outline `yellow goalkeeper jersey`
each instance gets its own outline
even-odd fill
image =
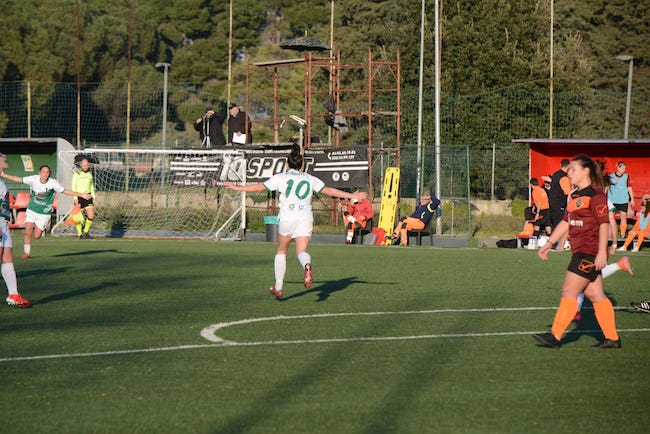
[[[72,190],[76,192],[87,193],[91,195],[93,199],[95,199],[95,195],[93,175],[90,171],[85,172],[80,170],[73,173],[72,184]]]

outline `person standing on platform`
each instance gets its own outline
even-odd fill
[[[229,105],[230,116],[228,120],[228,143],[231,145],[243,145],[252,143],[252,133],[250,120],[244,111],[241,110],[235,103]]]
[[[212,107],[206,107],[205,114],[203,117],[197,119],[194,125],[194,129],[200,132],[201,148],[210,149],[214,146],[224,146],[226,143],[225,137],[223,133],[223,125],[226,115],[220,112],[215,112]]]

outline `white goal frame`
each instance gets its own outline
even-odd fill
[[[59,150],[57,157],[57,180],[66,188],[71,188],[75,157],[80,154],[96,157],[100,164],[92,165],[97,199],[96,216],[90,231],[96,235],[130,237],[169,238],[191,238],[225,240],[241,240],[245,239],[246,215],[246,193],[223,189],[222,184],[225,180],[240,184],[246,182],[246,154],[240,150],[164,150],[108,148],[90,148],[82,150]],[[65,220],[73,205],[73,197],[60,194],[58,198],[55,221],[52,228],[52,236],[76,235],[76,227],[66,225]],[[110,213],[121,214],[122,210],[126,213],[133,212],[144,222],[139,222],[137,228],[130,228],[128,224],[116,231],[110,220]],[[168,209],[174,216],[176,226],[165,227],[164,222],[156,221],[147,229],[147,216],[152,218],[160,212],[166,214]],[[108,188],[106,184],[115,181]],[[133,222],[135,218],[125,217]]]

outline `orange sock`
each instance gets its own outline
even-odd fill
[[[626,233],[627,225],[626,223],[621,222],[620,227],[620,231],[621,237],[624,237]]]
[[[574,298],[562,297],[552,325],[551,331],[558,340],[561,340],[564,332],[572,321],[576,313],[578,304],[577,299]]]
[[[647,230],[643,230],[638,232],[640,233],[638,234],[636,247],[639,249],[640,249],[644,241],[644,240],[647,236]]]
[[[634,239],[637,234],[633,231],[631,231],[624,243],[622,247],[623,249],[627,250],[627,249]]]
[[[619,338],[616,328],[615,319],[615,313],[612,305],[610,299],[606,299],[602,301],[593,303],[594,310],[596,318],[606,339],[618,340]]]

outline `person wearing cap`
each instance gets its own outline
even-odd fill
[[[229,107],[230,115],[228,119],[228,143],[238,145],[248,144],[252,143],[252,136],[250,120],[247,116],[245,112],[240,109],[236,104],[232,103]]]
[[[194,125],[194,129],[200,133],[201,144],[203,148],[209,149],[213,146],[224,146],[226,143],[225,137],[223,133],[223,123],[226,117],[224,113],[216,113],[211,106],[207,106],[203,117],[197,119]]]
[[[347,232],[346,233],[346,244],[352,244],[353,242],[355,229],[365,228],[369,220],[374,217],[374,211],[371,202],[367,199],[359,200],[355,198],[348,201],[347,210],[343,213],[345,219]]]
[[[441,202],[438,198],[427,194],[421,197],[420,205],[416,209],[409,217],[402,217],[393,231],[392,238],[395,243],[399,237],[400,245],[406,246],[408,243],[408,230],[420,230],[425,228],[435,213]]]
[[[607,193],[607,197],[611,202],[613,207],[610,212],[614,214],[618,213],[620,218],[620,236],[625,237],[627,228],[628,202],[634,207],[634,194],[629,176],[626,172],[626,164],[621,161],[616,164],[616,172],[609,174],[609,185]]]

